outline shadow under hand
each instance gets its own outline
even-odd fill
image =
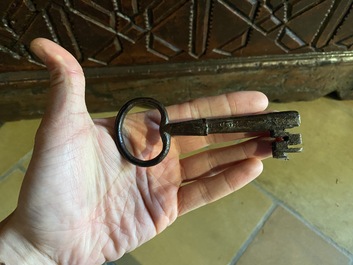
[[[125,254],[122,258],[118,260],[119,261],[105,263],[104,265],[141,265],[133,256],[129,254]]]

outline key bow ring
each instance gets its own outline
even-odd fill
[[[169,123],[168,113],[164,106],[158,101],[152,98],[136,98],[126,103],[120,110],[116,118],[115,128],[116,136],[116,144],[119,151],[122,156],[127,160],[133,164],[139,166],[144,167],[148,167],[153,166],[161,162],[167,155],[169,151],[170,147],[171,139],[171,135],[162,130],[164,126]],[[150,160],[142,160],[137,158],[131,154],[126,145],[124,140],[123,133],[123,125],[125,118],[129,111],[135,107],[141,105],[147,105],[155,108],[159,111],[161,116],[160,127],[160,135],[162,140],[163,146],[161,152],[157,156]]]
[[[288,160],[287,153],[295,153],[303,151],[301,147],[289,147],[292,145],[297,145],[302,144],[302,139],[301,134],[292,134],[285,131],[286,130],[300,125],[300,114],[296,111],[290,111],[276,112],[261,114],[215,118],[204,118],[186,121],[176,122],[170,122],[167,111],[163,104],[152,98],[141,97],[133,99],[124,104],[118,113],[115,121],[116,145],[121,155],[132,164],[143,167],[148,167],[156,165],[162,161],[167,155],[170,149],[171,141],[171,136],[205,136],[209,134],[224,133],[255,132],[270,132],[270,136],[275,140],[272,143],[272,154],[274,158],[283,159]],[[145,105],[158,109],[160,116],[159,132],[162,142],[162,149],[158,155],[149,160],[142,160],[138,158],[129,151],[124,140],[123,127],[126,116],[134,107]]]

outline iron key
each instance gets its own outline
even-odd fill
[[[122,156],[135,165],[146,167],[155,165],[162,161],[168,153],[170,146],[171,136],[205,136],[209,134],[225,133],[264,132],[270,131],[270,136],[275,139],[272,144],[272,154],[274,158],[284,159],[288,159],[287,153],[294,153],[303,151],[301,147],[289,147],[292,145],[297,145],[302,144],[302,139],[300,134],[290,134],[284,130],[300,126],[300,114],[296,111],[275,112],[264,114],[215,118],[203,118],[194,120],[178,122],[169,122],[168,114],[164,106],[156,100],[151,98],[137,98],[128,102],[122,107],[117,116],[116,123],[116,144]],[[161,115],[160,129],[160,133],[163,144],[163,148],[159,155],[150,160],[141,160],[135,157],[128,151],[124,142],[122,131],[123,123],[126,115],[133,107],[138,105],[147,105],[157,108]]]

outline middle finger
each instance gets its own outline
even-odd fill
[[[220,148],[206,151],[180,160],[180,162],[182,169],[182,177],[183,181],[188,181],[204,177],[208,177],[218,173],[233,164],[240,161],[250,158],[264,159],[270,157],[272,148],[271,147],[272,140],[268,138],[255,138],[239,144]]]

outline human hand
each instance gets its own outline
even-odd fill
[[[230,193],[239,189],[257,177],[262,171],[262,159],[271,155],[271,145],[266,139],[259,137],[237,145],[203,152],[180,160],[180,155],[217,143],[245,138],[244,134],[213,135],[204,137],[173,137],[169,154],[160,164],[149,168],[136,167],[123,159],[118,152],[114,140],[114,118],[92,120],[87,110],[85,102],[85,81],[82,69],[76,60],[64,49],[48,40],[37,39],[32,42],[31,49],[46,65],[50,73],[51,83],[48,107],[36,136],[33,155],[22,186],[17,209],[0,225],[0,261],[17,264],[15,257],[23,260],[22,264],[36,264],[35,259],[54,264],[100,264],[120,258],[125,253],[131,251],[161,232],[179,216],[223,197]],[[258,92],[239,92],[219,96],[199,99],[167,108],[170,121],[263,112],[269,103],[265,95]],[[158,144],[154,145],[153,135],[157,135],[158,116],[153,110],[143,114],[132,114],[125,118],[131,132],[130,143],[133,147],[141,145],[141,139],[145,139],[152,157],[159,153]],[[28,257],[28,250],[35,256],[31,261]],[[12,250],[7,246],[18,246]]]

